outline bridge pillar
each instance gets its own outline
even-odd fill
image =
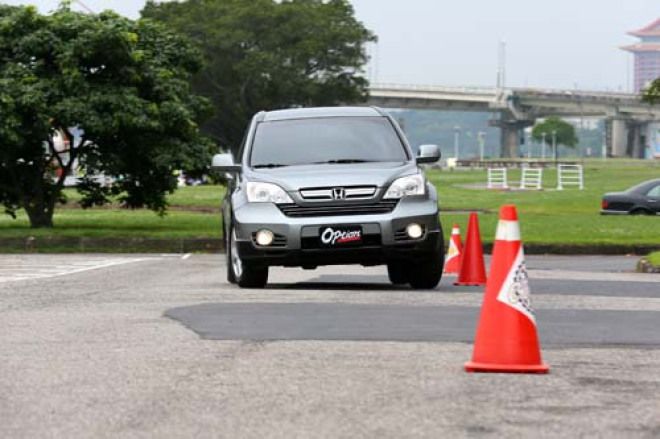
[[[641,159],[645,157],[646,141],[649,124],[646,122],[632,121],[628,123],[628,146],[627,151],[630,157]]]
[[[501,144],[500,155],[503,158],[514,158],[518,157],[520,150],[520,142],[523,129],[534,124],[534,122],[529,120],[521,120],[500,119],[490,121],[490,126],[495,126],[500,128],[500,146]]]
[[[644,158],[646,143],[645,139],[648,128],[648,123],[631,120],[619,119],[608,119],[606,127],[607,131],[607,150],[609,156],[616,157]]]
[[[610,119],[608,122],[608,128],[611,132],[609,136],[610,141],[610,145],[608,145],[608,153],[613,157],[626,157],[628,142],[628,131],[625,120],[621,119]]]

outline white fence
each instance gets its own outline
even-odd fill
[[[488,189],[508,189],[507,170],[506,168],[488,168],[488,176],[487,185]]]
[[[567,186],[573,186],[583,190],[584,188],[583,165],[558,165],[558,183],[557,190],[563,190]]]
[[[543,168],[532,168],[526,167],[522,169],[520,189],[528,189],[541,190],[542,188]]]

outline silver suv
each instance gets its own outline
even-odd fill
[[[222,209],[227,258],[227,280],[242,287],[261,288],[267,284],[269,266],[301,267],[314,270],[317,266],[336,264],[387,265],[390,280],[395,284],[409,284],[414,288],[433,289],[441,279],[444,262],[443,236],[438,216],[438,201],[435,187],[427,182],[418,164],[436,162],[441,155],[436,145],[422,145],[416,158],[402,131],[390,116],[377,108],[355,107],[329,108],[311,108],[261,112],[254,116],[238,153],[238,163],[234,162],[231,154],[219,154],[213,157],[213,168],[228,175],[228,188]]]

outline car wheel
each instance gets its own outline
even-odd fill
[[[226,273],[227,281],[232,284],[236,284],[237,283],[231,261],[232,261],[232,255],[230,241],[229,237],[231,234],[231,232],[226,233],[224,240],[225,245],[226,267]]]
[[[242,260],[239,254],[235,230],[232,225],[229,240],[227,265],[228,267],[228,280],[231,282],[232,277],[241,288],[263,288],[267,284],[268,274],[268,267],[258,266]]]
[[[434,289],[439,283],[442,277],[444,265],[444,246],[442,238],[440,238],[440,245],[434,254],[422,261],[418,261],[410,266],[409,272],[409,282],[413,289]]]
[[[391,283],[395,285],[403,285],[409,283],[409,269],[403,261],[399,261],[395,262],[389,263],[387,265],[388,276]]]
[[[654,214],[650,211],[646,209],[641,208],[637,208],[630,211],[630,215],[651,215]]]

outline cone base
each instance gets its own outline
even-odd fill
[[[486,284],[486,282],[481,283],[477,282],[454,282],[453,286],[485,286]]]
[[[545,374],[549,372],[549,366],[545,364],[533,365],[524,365],[502,364],[480,363],[471,361],[464,364],[465,371],[470,372],[495,373],[524,373]]]

